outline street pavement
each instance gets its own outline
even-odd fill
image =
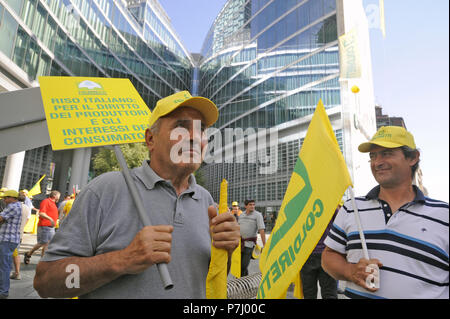
[[[23,262],[24,258],[24,253],[30,250],[37,243],[37,236],[34,234],[29,234],[25,233],[22,240],[22,243],[19,248],[20,263],[21,261],[20,271],[22,279],[20,280],[10,280],[10,284],[9,299],[41,299],[36,291],[33,287],[33,283],[36,267],[41,257],[41,249],[35,251],[31,258],[30,263],[26,266]],[[258,260],[251,260],[249,267],[249,274],[260,273]],[[262,246],[261,238],[258,238],[259,245]],[[288,298],[292,297],[292,292],[288,292]]]
[[[20,270],[22,280],[10,280],[10,284],[9,299],[41,299],[33,287],[33,283],[36,267],[41,257],[41,248],[32,255],[29,265],[25,265],[23,262],[23,257],[25,252],[30,250],[36,243],[36,235],[24,233],[22,243],[19,248],[19,254],[21,263]],[[252,259],[248,268],[250,274],[260,273],[258,261],[257,259]],[[287,294],[287,299],[294,299],[293,294],[293,287],[291,284]],[[258,244],[262,246],[261,240],[258,234]],[[319,299],[320,297],[320,287],[319,289]],[[343,295],[339,295],[340,298]]]
[[[28,265],[25,265],[23,262],[25,252],[30,250],[36,243],[36,235],[24,233],[22,243],[19,248],[19,254],[21,263],[20,268],[21,280],[15,280],[11,279],[10,284],[9,299],[41,299],[38,294],[33,287],[33,281],[37,264],[39,262],[41,255],[41,248],[33,254]]]

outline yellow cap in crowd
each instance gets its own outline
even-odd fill
[[[210,100],[206,98],[202,97],[192,97],[188,91],[182,91],[171,95],[159,100],[156,104],[156,106],[152,112],[149,119],[149,128],[160,118],[172,112],[178,108],[183,106],[187,106],[195,109],[199,111],[204,117],[206,126],[209,127],[217,121],[218,117],[218,110],[215,104]]]
[[[358,150],[364,153],[370,152],[372,145],[376,145],[387,148],[395,148],[403,146],[407,146],[412,149],[416,149],[413,135],[404,128],[399,126],[382,126],[376,133],[369,142],[366,142],[359,145]]]

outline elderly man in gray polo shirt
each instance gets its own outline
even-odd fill
[[[212,101],[201,97],[191,97],[190,92],[184,91],[159,100],[150,117],[149,126],[145,133],[145,139],[150,155],[150,161],[144,161],[142,166],[131,171],[145,210],[150,216],[153,226],[145,226],[141,223],[121,172],[112,172],[101,175],[84,187],[74,204],[70,213],[55,236],[37,267],[34,283],[35,288],[42,297],[127,298],[206,298],[206,281],[211,254],[211,239],[215,247],[225,249],[230,256],[239,243],[239,226],[230,212],[217,215],[212,197],[205,189],[197,184],[192,173],[200,166],[207,143],[205,128],[213,124],[218,118],[218,110]],[[169,290],[164,290],[156,265],[166,262],[174,287]]]
[[[265,245],[265,226],[263,217],[261,213],[255,210],[255,200],[245,200],[244,202],[246,210],[241,214],[238,221],[240,227],[241,241],[242,239],[241,250],[241,276],[248,276],[248,266],[250,262],[253,250],[256,244],[257,238],[257,234],[259,231],[263,245]]]

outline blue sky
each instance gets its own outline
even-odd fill
[[[404,117],[407,128],[415,137],[417,146],[421,151],[421,165],[424,185],[429,191],[431,197],[447,201],[449,200],[449,54],[449,0],[422,1],[416,0],[385,0],[386,38],[382,37],[380,30],[375,28],[370,29],[373,77],[376,102],[382,106],[386,115]],[[227,0],[158,0],[171,19],[173,25],[181,40],[190,52],[199,52],[210,26]],[[364,7],[378,4],[378,0],[363,0]]]

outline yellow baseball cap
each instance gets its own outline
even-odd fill
[[[13,190],[8,190],[4,192],[3,193],[3,197],[9,197],[18,198],[19,194],[17,191]]]
[[[156,121],[158,119],[172,112],[176,109],[183,106],[188,106],[197,110],[202,114],[206,122],[206,126],[209,127],[217,121],[218,117],[218,110],[215,104],[210,100],[206,98],[202,97],[192,97],[188,91],[181,91],[166,97],[162,99],[158,100],[155,107],[150,116],[149,123],[150,128]]]
[[[233,201],[235,202],[232,202],[232,206],[238,206],[238,202],[237,201]]]
[[[359,145],[358,150],[363,153],[371,152],[372,145],[376,145],[387,148],[395,148],[403,146],[407,146],[413,149],[417,149],[416,148],[413,135],[404,128],[399,126],[382,126],[376,133],[369,142],[366,142]]]

